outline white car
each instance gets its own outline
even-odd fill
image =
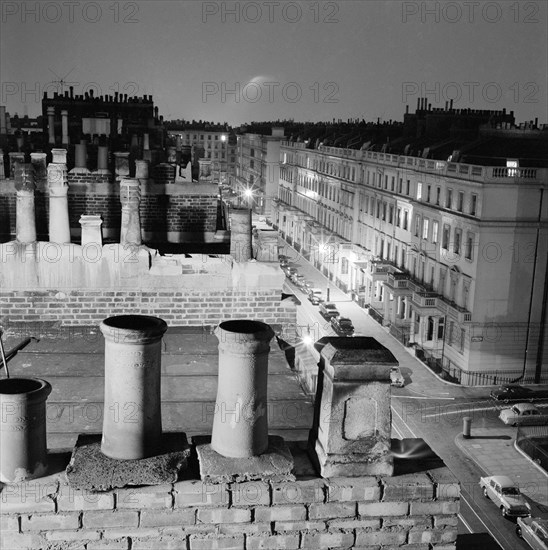
[[[499,508],[503,517],[530,517],[531,513],[531,507],[520,492],[516,484],[508,476],[489,476],[487,477],[481,477],[479,483],[485,497],[493,501]]]
[[[518,536],[528,543],[531,548],[535,550],[548,550],[548,520],[540,518],[518,518],[517,521],[516,532]]]
[[[405,383],[404,378],[399,367],[392,367],[390,372],[391,384],[393,386],[399,387],[403,387]]]
[[[515,426],[520,425],[541,425],[548,424],[548,415],[546,414],[534,405],[529,403],[517,403],[511,407],[503,409],[499,414],[499,418],[506,424]]]

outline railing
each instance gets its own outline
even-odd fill
[[[408,346],[410,338],[411,327],[408,325],[404,325],[402,326],[394,324],[391,324],[389,328],[389,332],[401,342],[404,346]]]
[[[492,178],[518,178],[533,179],[537,179],[537,168],[508,168],[505,167],[501,168],[492,168]]]
[[[437,293],[427,292],[418,292],[414,291],[412,298],[412,302],[420,307],[438,307],[439,300],[439,296]]]
[[[516,437],[516,445],[544,470],[548,472],[548,449],[547,445],[548,431],[548,426],[518,426]]]
[[[383,316],[379,311],[375,309],[371,306],[368,310],[370,316],[377,322],[382,325],[383,323]]]

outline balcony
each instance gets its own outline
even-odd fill
[[[398,272],[392,272],[388,274],[385,284],[392,292],[396,292],[400,295],[405,293],[405,291],[410,294],[412,290],[411,285],[410,275],[406,273]]]
[[[444,314],[446,311],[446,306],[439,295],[434,292],[420,292],[414,291],[412,295],[412,306],[419,310],[421,315],[439,315],[440,313]]]
[[[471,322],[472,318],[472,313],[467,310],[466,309],[447,299],[442,297],[441,299],[445,306],[447,315],[448,315],[454,319],[460,324],[467,323]]]

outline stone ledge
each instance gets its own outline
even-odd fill
[[[162,434],[162,447],[161,454],[148,458],[137,460],[117,460],[108,457],[101,452],[101,434],[79,435],[68,466],[66,472],[69,483],[73,489],[92,491],[102,491],[129,486],[148,485],[158,485],[176,482],[182,470],[186,469],[190,453],[190,447],[183,432],[167,432]]]

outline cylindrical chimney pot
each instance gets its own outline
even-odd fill
[[[234,320],[222,322],[214,331],[219,341],[219,358],[218,389],[213,424],[211,446],[216,452],[226,457],[242,458],[260,455],[268,449],[267,385],[269,344],[274,335],[272,328],[265,323],[249,320]]]
[[[105,389],[103,429],[101,451],[110,458],[129,460],[140,459],[152,456],[160,451],[162,431],[161,412],[161,340],[168,327],[164,320],[156,317],[137,315],[122,315],[108,318],[101,322],[100,329],[105,339]]]

